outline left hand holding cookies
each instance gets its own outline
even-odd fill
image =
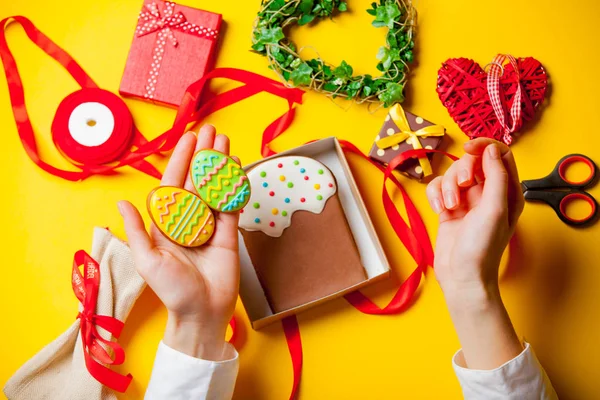
[[[138,272],[162,301],[168,310],[168,319],[163,342],[169,346],[194,357],[218,361],[224,358],[226,329],[234,311],[239,285],[238,227],[239,213],[215,213],[217,227],[211,239],[203,247],[189,248],[179,246],[168,239],[152,224],[149,235],[139,212],[130,202],[122,201],[117,205],[124,220],[126,232]],[[230,140],[224,135],[217,135],[214,127],[207,125],[200,130],[197,138],[192,132],[184,134],[175,148],[165,171],[161,185],[183,188],[192,193],[197,193],[188,174],[190,163],[195,152],[204,149],[213,149],[229,155]]]

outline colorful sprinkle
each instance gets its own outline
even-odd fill
[[[314,187],[317,191],[318,190],[320,189],[320,184],[315,184]]]
[[[241,209],[240,212],[240,214],[243,214],[244,213],[244,209]]]
[[[266,178],[266,174],[267,175],[265,171],[261,171],[263,172],[260,172],[260,176],[264,178],[265,176]]]
[[[256,209],[260,208],[260,204],[257,202],[253,204],[253,207]]]
[[[237,170],[236,170],[232,173],[236,176],[239,176],[240,174],[241,173]]]
[[[316,199],[317,197],[317,200],[322,200],[323,198],[323,196],[321,195],[317,195]]]
[[[329,183],[328,185],[331,189],[333,187],[333,183]]]
[[[284,217],[288,215],[287,211],[282,211],[281,215],[282,213],[282,217],[283,215]]]
[[[303,204],[306,200],[305,198],[301,198],[300,200]]]
[[[269,194],[272,198],[275,194],[273,191],[270,191]]]
[[[324,173],[323,169],[319,169],[318,172],[318,174],[322,175]]]
[[[286,177],[285,179],[285,176],[282,175],[279,177],[280,181],[283,181],[281,182],[285,181]]]
[[[228,180],[224,180],[223,183],[224,186],[228,186],[232,183]]]
[[[288,182],[287,187],[289,188],[293,188],[294,186],[295,185],[291,182]]]
[[[214,193],[213,192],[212,197],[216,199],[217,197],[218,199],[219,195],[218,193]]]
[[[294,163],[294,165],[299,165],[299,161],[297,160],[295,160]]]
[[[256,223],[260,223],[260,219],[259,218],[255,218],[254,221]]]
[[[277,215],[279,212],[280,211],[276,208],[274,208],[273,207],[272,212],[273,215]]]
[[[285,203],[290,203],[291,199],[290,201],[290,198],[286,198],[284,199]]]
[[[208,223],[208,225],[213,225],[213,221],[211,220],[209,220]]]
[[[268,183],[267,182],[263,182],[262,185],[264,188],[268,187]]]
[[[203,230],[202,233],[206,235],[207,234],[208,234],[207,230]]]
[[[282,168],[283,166],[284,165],[280,163],[276,166],[278,166],[278,168]]]
[[[309,176],[305,176],[304,179],[305,180],[309,180]]]
[[[300,171],[301,173],[305,173],[306,172],[305,168],[301,168]]]
[[[270,227],[274,227],[275,225],[275,223],[274,222],[270,222],[269,225]]]

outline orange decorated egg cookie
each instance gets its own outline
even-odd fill
[[[211,210],[198,196],[182,188],[166,186],[154,189],[148,196],[147,205],[150,216],[160,232],[173,242],[179,245],[187,247],[194,247],[201,246],[209,240],[215,230],[215,220]]]

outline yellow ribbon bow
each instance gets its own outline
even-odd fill
[[[413,146],[413,149],[421,149],[423,148],[419,138],[424,138],[432,136],[439,137],[445,135],[445,128],[440,125],[431,125],[420,129],[416,131],[412,131],[409,124],[405,113],[403,109],[399,104],[395,104],[389,111],[389,115],[401,131],[377,141],[376,142],[377,147],[381,149],[389,148],[405,141]],[[431,165],[427,156],[418,158],[424,177],[431,175],[432,171]]]

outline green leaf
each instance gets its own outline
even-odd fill
[[[286,5],[285,0],[275,0],[270,4],[269,9],[273,11],[276,11],[280,9]]]
[[[340,87],[332,83],[328,82],[323,85],[323,89],[327,91],[334,92]]]
[[[342,61],[341,65],[335,68],[333,72],[333,75],[337,78],[343,82],[347,80],[352,77],[353,72],[353,68],[344,61]]]
[[[302,14],[306,15],[310,14],[313,8],[314,4],[314,0],[301,0],[299,7],[299,8],[302,13]]]
[[[330,67],[326,65],[323,65],[322,69],[325,77],[327,79],[331,78],[333,75],[333,73]]]
[[[300,86],[302,85],[307,86],[311,84],[312,80],[311,76],[313,69],[309,65],[305,63],[301,63],[296,69],[294,69],[290,76],[292,81],[295,86]]]
[[[274,28],[262,28],[258,29],[255,33],[256,44],[277,44],[281,40],[285,38],[281,27],[276,27]]]
[[[386,26],[390,29],[393,29],[396,18],[401,17],[401,12],[396,2],[394,2],[379,6],[376,9],[376,19],[372,22],[373,26],[378,27]]]
[[[373,89],[369,86],[365,86],[363,89],[363,93],[366,97],[370,96],[373,91]]]
[[[367,12],[367,13],[373,16],[376,16],[376,11],[373,9],[369,9],[365,11]]]
[[[252,49],[259,52],[264,52],[265,48],[264,44],[260,43],[257,43],[252,45]]]
[[[390,48],[398,48],[398,42],[395,34],[391,31],[389,31],[386,37],[386,40]]]
[[[390,49],[382,45],[379,50],[377,57],[382,63],[384,70],[385,71],[389,69],[394,61],[400,61],[400,49]]]
[[[298,25],[305,25],[311,22],[315,19],[315,15],[302,15],[298,22]]]
[[[338,9],[340,12],[344,12],[347,11],[348,7],[347,9],[347,3],[345,2],[341,2],[339,6],[338,5]]]
[[[378,96],[379,100],[383,102],[385,107],[388,107],[396,103],[402,102],[404,100],[403,91],[403,86],[397,83],[389,82],[386,86],[386,90],[384,91]]]

